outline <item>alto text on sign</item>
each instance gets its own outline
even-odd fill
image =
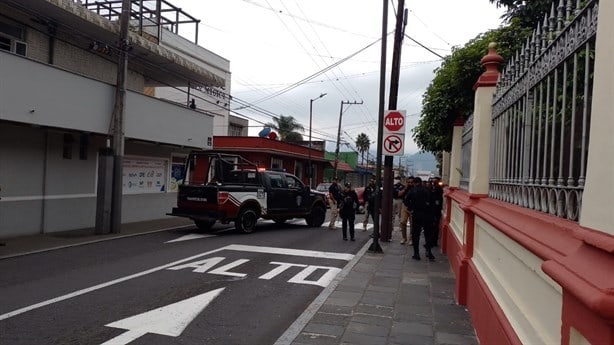
[[[385,134],[393,133],[397,133],[404,134],[405,132],[405,111],[389,110],[384,117],[384,122]]]

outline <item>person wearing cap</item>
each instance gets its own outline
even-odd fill
[[[339,214],[338,206],[341,200],[341,190],[338,183],[338,178],[334,177],[331,184],[329,188],[329,203],[331,211],[331,217],[329,225],[329,229],[334,230],[336,229],[336,221]]]
[[[342,200],[339,207],[340,209],[339,213],[342,219],[342,229],[343,239],[345,242],[348,238],[347,235],[348,228],[349,226],[349,233],[351,241],[355,241],[355,218],[356,212],[359,202],[357,194],[352,188],[351,184],[348,182],[344,184],[344,189],[342,193]]]

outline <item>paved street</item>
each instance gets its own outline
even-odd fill
[[[0,266],[3,277],[0,287],[0,344],[40,344],[44,343],[73,344],[101,344],[112,339],[114,344],[191,344],[198,343],[217,344],[272,344],[324,289],[367,241],[367,233],[361,231],[356,242],[342,241],[340,231],[307,228],[302,220],[292,224],[278,225],[264,222],[253,235],[241,235],[231,231],[208,235],[195,234],[190,230],[162,232],[2,260]]]
[[[20,255],[0,260],[0,343],[15,344],[293,344],[478,344],[466,309],[455,304],[453,299],[454,279],[445,256],[438,254],[435,262],[411,260],[410,247],[399,245],[399,231],[393,232],[393,242],[382,243],[383,255],[366,252],[371,240],[358,226],[356,242],[342,241],[340,230],[316,229],[307,228],[301,219],[283,225],[261,221],[255,234],[243,235],[234,232],[231,225],[217,225],[215,234],[197,234],[192,226],[160,231],[169,226],[168,222],[135,224],[127,228],[124,234],[134,236],[109,240],[109,235],[93,237],[85,231],[7,240],[4,253],[56,247],[65,242],[69,247],[27,255]],[[79,239],[89,242],[94,238],[97,242],[78,246]]]

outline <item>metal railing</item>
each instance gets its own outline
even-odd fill
[[[553,5],[550,13],[533,33],[522,50],[516,53],[502,74],[495,93],[493,106],[490,190],[490,197],[571,220],[578,220],[585,180],[590,118],[594,61],[594,47],[597,24],[598,1],[560,0],[557,7]]]
[[[461,176],[459,186],[459,188],[468,191],[469,189],[469,181],[471,162],[471,150],[473,134],[473,114],[465,122],[463,129],[462,136],[461,169]]]

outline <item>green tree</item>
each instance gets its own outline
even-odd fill
[[[360,133],[356,138],[355,145],[357,149],[361,154],[361,164],[364,164],[364,154],[369,150],[370,146],[370,140],[368,136],[364,133]]]
[[[287,116],[281,115],[278,117],[273,117],[274,122],[264,125],[275,129],[278,133],[281,141],[294,142],[302,141],[303,138],[300,132],[304,132],[304,126],[297,122],[293,116]]]
[[[536,28],[538,23],[542,23],[544,18],[544,14],[549,12],[553,4],[556,6],[558,5],[558,0],[555,2],[552,0],[533,0],[529,1],[523,0],[488,0],[492,3],[496,4],[497,7],[506,7],[506,13],[501,17],[509,23],[516,22],[521,26],[527,28]]]
[[[487,53],[489,42],[497,42],[497,52],[505,58],[508,58],[525,43],[528,36],[532,31],[522,27],[517,23],[512,23],[507,26],[486,32],[469,41],[466,45],[460,48],[454,48],[452,54],[444,58],[442,65],[434,71],[436,75],[423,96],[421,117],[417,125],[412,131],[412,136],[421,150],[436,153],[442,151],[449,151],[451,147],[452,130],[454,120],[459,117],[467,118],[473,110],[474,95],[473,86],[484,70],[479,60]]]

